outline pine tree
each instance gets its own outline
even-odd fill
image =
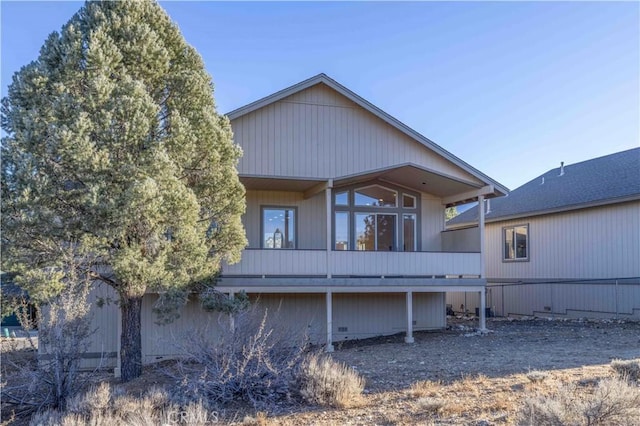
[[[223,260],[236,262],[246,242],[240,218],[245,209],[244,190],[235,171],[242,150],[233,143],[229,120],[216,112],[211,80],[198,53],[186,43],[177,27],[155,1],[154,0],[87,2],[58,33],[51,34],[42,47],[38,58],[15,74],[6,98],[2,99],[2,127],[7,134],[2,141],[2,231],[3,269],[20,273],[20,281],[34,299],[54,294],[64,287],[64,261],[60,254],[73,247],[77,257],[99,258],[99,266],[87,264],[85,272],[117,291],[122,315],[121,353],[123,382],[141,375],[141,304],[144,293],[182,294],[197,284],[211,282]]]

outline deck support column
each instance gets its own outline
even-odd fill
[[[478,198],[479,220],[480,258],[480,278],[484,279],[485,278],[485,210],[484,195],[480,195]],[[479,328],[482,332],[486,330],[486,282],[482,287],[480,292],[479,323]]]
[[[480,294],[479,324],[479,328],[482,332],[486,330],[486,291],[485,287],[482,287]]]
[[[331,291],[327,291],[326,296],[326,331],[327,331],[325,352],[334,352],[334,347],[332,343],[332,295]]]
[[[332,278],[331,258],[332,250],[333,250],[332,243],[332,193],[333,179],[328,179],[325,192],[326,200],[326,258],[327,278]]]
[[[407,324],[407,330],[405,338],[405,343],[414,343],[413,332],[413,303],[412,291],[408,291],[406,294],[406,302]]]

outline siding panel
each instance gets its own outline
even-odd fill
[[[232,121],[232,129],[241,128],[240,132],[235,131],[235,141],[243,148],[244,154],[239,164],[240,174],[322,178],[346,176],[369,170],[393,166],[409,162],[415,163],[453,177],[480,184],[479,180],[358,106],[339,95],[327,96],[332,90],[323,85],[318,85],[248,114]],[[271,123],[287,134],[287,138],[278,138],[269,130]],[[323,147],[315,156],[314,145]],[[323,123],[322,140],[318,123]],[[274,154],[277,161],[268,161]],[[248,123],[249,133],[243,130]],[[330,135],[325,131],[331,129]]]

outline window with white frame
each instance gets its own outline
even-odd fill
[[[506,227],[503,228],[503,261],[525,261],[529,260],[529,226],[528,225],[521,225]]]

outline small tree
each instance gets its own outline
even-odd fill
[[[50,276],[63,276],[62,280],[65,284],[63,290],[54,296],[40,300],[41,304],[37,312],[38,334],[37,343],[29,335],[28,340],[31,350],[38,351],[42,358],[35,363],[28,357],[6,362],[3,368],[13,370],[12,374],[2,374],[11,378],[2,387],[2,401],[19,405],[23,412],[34,411],[43,408],[65,408],[67,400],[83,388],[86,383],[86,377],[81,377],[80,371],[82,355],[89,349],[90,338],[96,331],[91,327],[90,306],[88,301],[91,279],[85,272],[85,265],[91,262],[68,248],[61,248],[60,258],[65,260],[65,270],[53,268],[40,272],[41,277]],[[13,305],[21,326],[27,331],[33,330],[35,325],[28,309],[27,304],[24,300]]]
[[[446,207],[445,214],[445,221],[448,221],[452,219],[458,215],[457,207],[455,206],[447,208]]]
[[[60,31],[49,35],[37,59],[15,74],[7,96],[2,102],[2,126],[7,135],[2,142],[2,229],[3,269],[23,274],[22,283],[34,298],[58,293],[65,285],[60,276],[38,276],[46,268],[63,267],[57,247],[72,242],[100,260],[97,268],[87,265],[84,272],[116,289],[122,314],[121,357],[124,382],[141,375],[141,303],[146,291],[158,291],[180,301],[174,294],[187,291],[194,284],[211,283],[222,261],[236,262],[246,242],[240,216],[244,211],[244,191],[235,169],[241,150],[233,142],[229,119],[216,113],[211,81],[198,54],[185,40],[161,7],[152,0],[87,2]]]

